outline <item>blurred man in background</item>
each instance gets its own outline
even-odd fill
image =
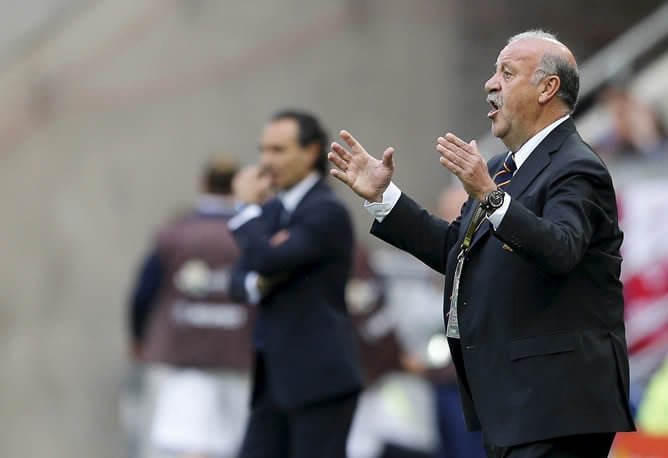
[[[206,165],[201,182],[201,193],[194,210],[165,225],[159,232],[139,274],[130,305],[131,344],[133,357],[149,366],[147,396],[154,399],[150,404],[150,437],[145,456],[232,458],[238,453],[248,410],[251,329],[254,321],[254,308],[230,300],[228,292],[231,268],[238,259],[239,251],[227,225],[228,221],[236,212],[231,186],[238,166],[226,157],[217,157]]]
[[[242,458],[340,458],[345,456],[346,441],[362,384],[362,372],[354,329],[346,308],[345,289],[351,271],[354,245],[352,224],[347,211],[326,183],[324,177],[327,167],[327,136],[319,121],[311,114],[299,111],[285,111],[277,114],[265,125],[260,142],[261,156],[259,164],[242,169],[234,183],[235,196],[247,206],[228,223],[241,249],[241,255],[236,276],[244,286],[233,290],[259,304],[258,318],[254,335],[255,360],[251,414],[241,453]],[[277,191],[277,198],[266,199],[272,191]]]

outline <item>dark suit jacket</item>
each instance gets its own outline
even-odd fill
[[[482,430],[495,445],[507,446],[565,435],[634,430],[628,403],[629,371],[624,324],[620,248],[623,236],[619,228],[615,194],[609,173],[599,157],[582,140],[570,118],[553,130],[530,155],[505,190],[513,197],[507,212],[497,231],[486,220],[474,236],[462,273],[458,310],[461,341],[449,339],[468,427]],[[371,233],[410,253],[445,275],[444,313],[449,311],[456,257],[476,204],[471,198],[463,207],[461,217],[450,224],[428,214],[404,194],[382,223],[375,222]],[[500,169],[506,154],[490,159],[489,172]]]
[[[291,215],[286,228],[279,223],[280,201],[273,200],[264,205],[262,215],[246,223],[233,232],[241,249],[240,272],[255,271],[266,277],[289,274],[261,301],[256,330],[265,362],[268,385],[274,399],[282,408],[291,408],[359,391],[362,385],[362,372],[356,345],[355,334],[345,303],[345,288],[351,269],[354,243],[352,225],[348,213],[322,179],[305,196]],[[273,248],[268,241],[282,227],[289,231],[289,238],[279,246]]]

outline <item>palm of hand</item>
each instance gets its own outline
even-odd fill
[[[362,145],[350,134],[346,131],[341,131],[341,136],[351,150],[349,151],[336,142],[332,143],[332,150],[328,155],[329,160],[339,169],[331,169],[331,174],[348,186],[357,194],[371,202],[377,202],[382,201],[382,195],[390,183],[394,170],[393,149],[387,147],[380,160],[369,155]]]
[[[382,161],[374,158],[366,153],[354,155],[354,159],[350,161],[346,174],[350,177],[350,186],[352,190],[362,197],[370,201],[378,200],[382,200],[382,194],[389,184],[392,176],[392,170],[384,165]]]

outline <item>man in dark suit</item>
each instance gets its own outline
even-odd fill
[[[489,457],[607,457],[615,432],[635,429],[628,405],[628,361],[624,330],[620,248],[623,236],[619,228],[614,187],[605,165],[578,134],[570,116],[576,103],[579,84],[577,65],[571,52],[551,34],[533,30],[511,38],[498,56],[495,72],[485,85],[493,132],[510,150],[485,162],[474,141],[467,143],[450,133],[438,139],[437,150],[441,164],[460,179],[469,196],[457,220],[449,223],[428,214],[392,183],[394,150],[387,148],[381,160],[373,159],[347,131],[340,132],[349,149],[334,142],[329,158],[338,167],[331,173],[368,201],[364,204],[376,218],[371,233],[408,252],[445,275],[445,306],[446,330],[456,368],[468,429],[482,429]]]
[[[242,169],[234,183],[235,195],[247,205],[229,224],[241,249],[241,259],[237,270],[242,274],[245,294],[259,304],[254,343],[256,352],[252,411],[241,454],[242,458],[340,458],[345,456],[346,441],[362,382],[362,372],[357,350],[355,332],[346,308],[345,289],[352,265],[354,241],[351,220],[345,208],[324,181],[327,164],[327,136],[315,117],[303,112],[289,111],[276,114],[265,127],[261,139],[261,160],[259,166]],[[277,197],[262,203],[270,190],[278,191]]]

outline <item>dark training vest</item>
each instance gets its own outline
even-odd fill
[[[229,272],[239,256],[239,251],[227,225],[228,218],[223,216],[192,216],[180,220],[161,231],[157,239],[159,257],[163,268],[163,275],[156,305],[149,323],[144,356],[147,361],[173,365],[197,367],[249,369],[251,365],[251,339],[255,310],[253,306],[231,302],[228,296]]]

